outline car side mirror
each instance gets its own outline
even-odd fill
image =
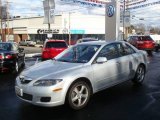
[[[98,63],[103,63],[107,62],[107,58],[105,57],[97,57],[99,58],[95,61]]]

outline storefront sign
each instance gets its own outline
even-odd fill
[[[115,11],[115,7],[113,5],[109,5],[107,8],[107,15],[108,17],[112,17],[114,15]]]
[[[54,33],[52,34],[56,33],[59,33],[60,30],[58,29],[49,29],[51,30],[43,29],[38,29],[37,32],[39,34],[43,34]]]
[[[70,30],[71,34],[85,34],[85,30]]]

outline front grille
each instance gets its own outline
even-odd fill
[[[33,97],[32,95],[25,93],[23,93],[23,96],[21,96],[17,95],[21,98],[27,100],[32,101]]]
[[[52,97],[41,97],[40,101],[43,102],[50,102],[51,98]]]

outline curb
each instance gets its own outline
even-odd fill
[[[36,57],[40,57],[41,55],[41,53],[33,53],[29,54],[25,54],[26,59],[27,58]]]

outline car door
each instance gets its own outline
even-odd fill
[[[121,82],[129,79],[129,74],[130,76],[132,65],[133,67],[132,60],[132,56],[129,51],[127,45],[126,47],[125,43],[121,42],[116,44],[118,51],[120,55],[121,56],[117,59],[119,64],[119,69],[120,71],[119,78],[122,78],[118,81]]]
[[[107,62],[103,63],[96,63],[96,62],[93,64],[92,65],[93,72],[94,78],[96,82],[96,88],[98,89],[102,89],[108,87],[109,87],[115,83],[115,81],[122,79],[118,77],[121,75],[119,75],[121,71],[120,71],[119,67],[119,63],[118,58],[119,58],[119,54],[116,47],[116,44],[110,44],[108,45],[107,45],[103,48],[102,49],[97,56],[97,58],[100,57],[105,57],[107,58]]]

